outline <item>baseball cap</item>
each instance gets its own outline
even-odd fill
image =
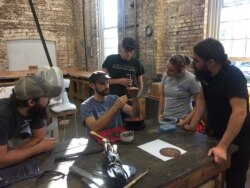
[[[135,40],[133,38],[127,37],[125,38],[124,38],[122,42],[122,46],[128,49],[129,50],[135,50],[137,48],[137,44]]]
[[[106,73],[103,71],[96,71],[92,73],[89,78],[89,82],[92,83],[100,82],[105,81],[111,77]]]
[[[44,78],[39,75],[31,75],[19,79],[16,83],[14,87],[14,91],[16,95],[17,98],[21,100],[26,100],[38,98],[44,96],[52,98],[52,97],[56,97],[61,93],[62,89],[60,86],[57,86],[49,84]]]

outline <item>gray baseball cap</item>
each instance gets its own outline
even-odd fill
[[[61,93],[62,89],[62,87],[49,84],[44,78],[38,75],[30,75],[32,76],[27,76],[19,79],[16,83],[14,87],[14,91],[16,95],[17,98],[21,100],[26,100],[38,98],[44,96],[52,98],[52,97],[56,97]]]

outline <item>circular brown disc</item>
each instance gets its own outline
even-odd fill
[[[167,148],[164,148],[160,149],[160,154],[167,157],[176,157],[180,155],[181,155],[181,153],[178,149],[174,148],[169,148],[171,147]]]

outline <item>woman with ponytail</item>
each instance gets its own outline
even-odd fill
[[[187,66],[191,63],[191,59],[187,56],[181,55],[173,55],[168,61],[166,65],[166,70],[163,75],[161,82],[160,94],[160,98],[158,112],[158,118],[159,122],[162,118],[178,118],[178,125],[183,126],[189,123],[192,117],[193,112],[193,108],[192,101],[196,99],[200,90],[200,83],[196,80],[194,75],[190,72],[186,70]]]

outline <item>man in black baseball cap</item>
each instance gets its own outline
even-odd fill
[[[100,82],[108,80],[110,78],[108,74],[103,71],[96,71],[92,73],[89,78],[89,82],[92,83]]]
[[[87,99],[81,104],[80,110],[81,120],[88,126],[89,130],[96,131],[109,128],[114,128],[119,126],[123,126],[120,110],[127,114],[133,117],[134,116],[138,117],[140,113],[139,107],[139,103],[137,95],[139,93],[133,93],[132,99],[133,101],[133,107],[126,104],[128,100],[126,95],[119,97],[116,95],[109,95],[109,85],[108,81],[110,78],[108,74],[102,71],[95,71],[90,75],[89,80],[89,84],[90,88],[94,91],[94,95]]]
[[[27,76],[19,79],[15,85],[12,93],[9,98],[0,99],[0,168],[7,167],[22,161],[30,157],[41,153],[52,150],[55,144],[55,138],[45,138],[46,134],[46,113],[50,98],[58,96],[63,89],[59,86],[55,86],[50,84],[40,76],[36,75],[32,76]]]
[[[122,46],[125,48],[127,49],[125,50],[132,51],[136,51],[137,47],[137,43],[136,42],[133,38],[127,37],[128,38],[124,38],[122,42]]]
[[[135,52],[138,48],[137,42],[131,37],[127,37],[123,39],[121,47],[120,54],[111,55],[107,57],[102,66],[103,71],[104,71],[109,74],[110,78],[111,77],[108,81],[110,85],[110,94],[114,94],[119,96],[126,95],[130,98],[132,96],[129,96],[128,92],[128,88],[133,86],[138,88],[139,92],[138,91],[138,96],[139,96],[143,89],[143,74],[145,74],[144,68],[141,62],[139,61],[135,58],[133,56]]]

